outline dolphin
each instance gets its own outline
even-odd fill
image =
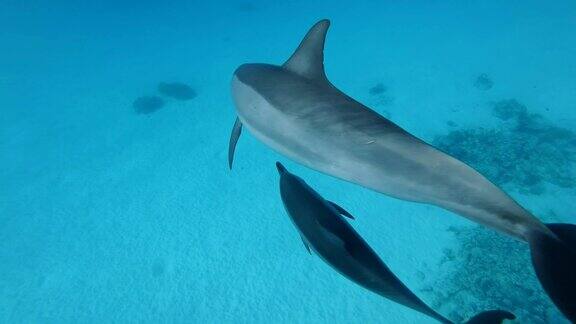
[[[359,285],[381,296],[429,316],[442,323],[453,323],[448,319],[441,315],[428,306],[397,278],[359,234],[353,228],[343,217],[353,218],[351,214],[335,203],[324,199],[301,178],[289,172],[281,163],[277,162],[276,166],[280,175],[280,195],[287,213],[300,234],[302,240],[309,253],[312,251],[338,272]],[[516,319],[512,313],[500,310],[493,310],[478,314],[466,323],[501,323],[505,319]]]
[[[463,162],[435,148],[337,89],[328,79],[324,70],[324,44],[330,22],[322,19],[310,29],[292,56],[281,66],[266,64],[242,64],[234,73],[231,86],[237,117],[229,143],[229,165],[232,166],[235,148],[243,126],[257,138],[278,152],[306,166],[329,175],[357,184],[395,198],[439,206],[481,224],[529,243],[534,267],[542,285],[555,304],[570,319],[576,322],[576,224],[544,224],[499,188],[474,169]]]

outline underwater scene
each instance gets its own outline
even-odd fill
[[[0,13],[0,323],[570,323],[576,321],[576,4],[574,0],[301,1],[29,1],[1,0]]]

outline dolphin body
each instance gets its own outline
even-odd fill
[[[266,64],[243,64],[235,71],[232,82],[232,92],[238,116],[229,142],[229,164],[231,168],[235,149],[243,125],[260,140],[280,153],[308,167],[400,199],[435,205],[459,214],[479,223],[529,243],[536,272],[544,288],[555,303],[568,318],[576,322],[576,226],[568,224],[545,225],[499,188],[471,167],[417,138],[389,120],[343,93],[330,83],[325,74],[323,48],[330,21],[322,19],[311,28],[291,57],[281,66]]]
[[[438,313],[428,306],[403,284],[383,262],[373,250],[342,216],[354,219],[346,210],[334,203],[326,200],[300,178],[288,171],[281,163],[277,162],[276,166],[280,175],[280,193],[285,208],[293,223],[299,232],[305,246],[309,252],[313,251],[338,272],[359,285],[379,295],[429,316],[442,323],[453,323]],[[471,319],[467,324],[500,324],[505,319],[515,319],[515,315],[507,311],[493,310],[480,313]]]

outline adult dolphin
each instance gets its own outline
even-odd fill
[[[373,250],[342,216],[353,219],[352,215],[338,205],[325,199],[299,177],[289,172],[281,163],[277,162],[276,166],[280,175],[280,194],[285,208],[293,223],[296,227],[308,252],[313,251],[334,269],[357,284],[379,295],[429,316],[442,323],[453,323],[448,319],[441,315],[428,306],[397,278],[395,274],[389,269]],[[505,319],[516,319],[513,313],[500,310],[490,310],[477,315],[465,323],[499,324]]]
[[[265,64],[244,64],[235,71],[232,82],[232,91],[238,115],[230,140],[229,163],[231,168],[235,148],[243,124],[256,137],[277,151],[311,168],[400,199],[436,205],[466,217],[474,221],[529,243],[533,262],[538,278],[553,301],[569,319],[576,321],[576,224],[544,224],[474,169],[417,138],[389,120],[346,95],[329,82],[324,71],[323,52],[326,33],[330,24],[328,20],[321,20],[311,28],[291,57],[281,66]]]

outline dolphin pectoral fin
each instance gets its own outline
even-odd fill
[[[241,134],[242,128],[242,123],[238,117],[237,117],[234,124],[231,134],[229,142],[228,158],[229,168],[232,169],[232,167],[234,156],[235,148],[238,140]]]
[[[354,216],[350,214],[350,213],[340,206],[335,203],[331,201],[328,201],[340,214],[346,217],[354,220],[355,218]]]
[[[302,242],[309,253],[309,254],[313,254],[311,252],[311,250],[309,246],[302,236],[301,237]]]
[[[539,231],[532,232],[528,237],[534,269],[541,284],[548,295],[560,311],[571,321],[576,322],[576,225],[570,224],[545,224],[554,233],[556,237],[550,235]]]

